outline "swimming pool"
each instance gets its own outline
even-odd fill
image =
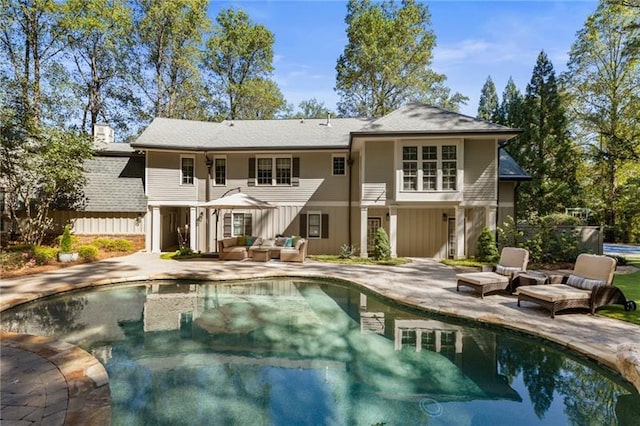
[[[317,280],[279,279],[244,282],[207,283],[189,282],[150,282],[113,288],[74,293],[40,301],[2,313],[2,328],[10,331],[52,336],[78,345],[96,356],[105,366],[110,378],[113,424],[366,424],[624,424],[627,419],[638,419],[640,399],[634,389],[614,374],[584,359],[531,338],[404,309],[391,302],[346,285]]]

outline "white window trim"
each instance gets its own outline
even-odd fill
[[[195,186],[196,180],[196,159],[195,155],[191,155],[181,154],[180,157],[179,169],[180,171],[180,186],[186,186],[190,187]],[[184,183],[183,166],[183,159],[187,159],[185,158],[189,158],[193,160],[193,170],[192,183]]]
[[[461,146],[461,142],[457,140],[445,141],[403,141],[398,144],[398,162],[397,169],[399,172],[399,192],[408,193],[459,193],[462,191],[461,186],[461,180],[462,172],[461,167],[462,161]],[[423,190],[423,172],[422,147],[426,146],[437,146],[437,159],[435,160],[437,165],[436,176],[436,190]],[[417,190],[405,190],[403,184],[404,180],[403,163],[404,165],[403,154],[403,147],[417,147],[418,151],[417,170]],[[452,160],[442,160],[442,146],[456,146],[456,190],[443,189],[443,169],[442,165],[443,161],[452,161]],[[426,161],[434,161],[432,160],[423,160]]]
[[[347,174],[347,158],[346,154],[332,154],[331,163],[331,168],[332,176],[346,176]],[[334,159],[336,158],[343,158],[344,160],[344,173],[342,174],[335,174],[334,163]]]
[[[256,155],[255,168],[255,185],[263,187],[274,186],[278,186],[285,187],[292,186],[293,176],[293,156],[289,154],[290,155]],[[276,167],[276,160],[281,158],[285,158],[290,160],[291,171],[290,182],[289,184],[277,184]],[[272,180],[271,184],[258,183],[258,160],[266,158],[271,159],[272,169]]]
[[[228,175],[227,177],[228,165],[227,156],[225,155],[219,155],[213,157],[211,169],[212,177],[211,175],[212,186],[225,186],[227,185]],[[217,158],[218,159],[223,159],[225,162],[225,183],[223,184],[218,183],[216,179],[216,172],[215,167]]]
[[[310,239],[321,239],[322,237],[322,212],[320,211],[308,211],[307,214],[307,238]],[[317,215],[319,218],[319,223],[318,230],[319,228],[319,233],[317,237],[313,236],[314,237],[311,236],[309,231],[310,227],[310,216],[312,215]]]

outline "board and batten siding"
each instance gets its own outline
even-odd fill
[[[464,191],[463,196],[465,201],[488,201],[495,200],[497,196],[496,192],[497,170],[498,161],[497,158],[497,149],[495,140],[465,140],[464,147]]]
[[[443,215],[451,215],[454,213],[449,209],[439,209],[397,209],[397,254],[401,257],[422,257],[443,258],[447,258],[447,221],[443,219]]]
[[[483,206],[478,208],[469,208],[465,209],[466,225],[465,229],[466,239],[466,257],[475,257],[479,237],[486,225],[485,209]]]
[[[93,212],[71,211],[55,211],[52,215],[54,223],[63,225],[71,222],[74,234],[83,235],[101,234],[110,235],[140,235],[145,233],[145,224],[146,216],[133,212]]]

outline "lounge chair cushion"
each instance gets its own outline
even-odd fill
[[[574,275],[585,278],[595,280],[600,280],[605,284],[611,284],[614,276],[616,263],[615,259],[607,256],[584,254],[580,254],[577,259],[573,273]]]
[[[501,252],[501,254],[498,264],[507,267],[511,267],[518,268],[518,270],[526,270],[528,263],[529,256],[529,252],[525,249],[521,248],[509,247],[504,247]]]
[[[556,302],[566,300],[582,299],[587,300],[591,298],[591,291],[577,288],[566,284],[550,284],[552,285],[528,286],[519,287],[517,291],[520,294],[525,294],[525,295],[549,302]]]
[[[577,276],[571,273],[568,278],[566,284],[577,288],[587,290],[591,290],[595,287],[604,285],[604,282],[601,280],[590,279],[582,277]]]
[[[509,277],[504,275],[498,274],[494,272],[473,272],[471,273],[467,273],[457,274],[457,279],[463,281],[478,285],[482,285],[496,283],[509,283]]]
[[[496,268],[495,272],[498,274],[507,276],[511,276],[518,272],[522,272],[522,269],[518,267],[512,267],[504,266],[500,264],[496,266]]]

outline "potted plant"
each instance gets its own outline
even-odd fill
[[[64,263],[69,262],[76,261],[78,258],[78,252],[72,252],[72,239],[70,230],[69,225],[66,225],[60,240],[60,252],[58,253],[58,257],[59,261]]]

